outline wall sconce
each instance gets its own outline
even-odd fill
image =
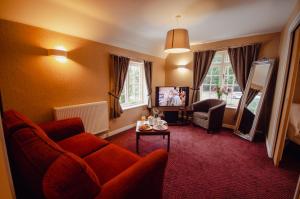
[[[185,70],[186,66],[187,65],[178,65],[177,68],[182,68],[183,69],[184,68]]]
[[[65,63],[67,60],[67,54],[68,54],[66,50],[62,47],[58,47],[57,49],[48,49],[48,55],[50,56],[54,56],[54,58],[58,61],[62,63]]]
[[[185,65],[177,65],[177,68],[178,72],[182,73],[186,73],[188,70],[187,66]]]

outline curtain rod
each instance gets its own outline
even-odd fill
[[[239,45],[227,45],[223,47],[212,48],[206,49],[207,50],[212,50],[219,51],[228,50],[230,48],[234,48],[241,47],[249,45],[251,45],[259,43],[263,44],[265,42],[256,42],[254,43],[246,43]],[[194,49],[196,50],[192,50],[192,52],[205,51],[205,50],[198,50]],[[210,43],[206,43],[202,44],[199,44],[199,46],[203,45],[207,45]]]

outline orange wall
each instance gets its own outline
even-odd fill
[[[239,38],[220,41],[195,45],[191,47],[193,51],[216,49],[216,50],[225,49],[232,46],[237,46],[259,42],[261,42],[262,46],[260,51],[259,58],[267,57],[270,58],[274,58],[278,57],[278,52],[280,37],[280,33],[273,33],[271,34],[259,35]],[[187,53],[179,54],[169,54],[166,60],[166,85],[188,86],[192,87],[193,81],[193,55],[192,51]],[[227,108],[225,112],[224,121],[225,124],[233,125],[233,117],[236,110],[231,108]],[[178,65],[182,65],[182,64],[186,65],[186,69],[178,68]]]
[[[13,183],[12,180],[9,168],[6,149],[4,138],[4,135],[2,127],[2,123],[0,121],[0,177],[0,183],[1,187],[0,196],[1,199],[11,199],[15,198],[14,193]],[[0,119],[1,121],[1,117],[0,115]]]
[[[153,87],[165,84],[165,60],[160,58],[147,55],[79,38],[18,23],[2,20],[0,20],[0,65],[1,69],[0,78],[0,87],[2,91],[4,108],[13,108],[25,114],[35,121],[40,122],[51,120],[53,119],[52,112],[53,107],[104,100],[109,100],[109,95],[107,94],[109,90],[109,53],[117,54],[143,60],[148,60],[153,62]],[[133,109],[126,110],[120,118],[110,121],[110,129],[114,130],[135,122],[141,115],[146,113],[146,107],[141,107]],[[68,51],[69,60],[65,63],[59,63],[52,57],[47,55],[47,49],[53,48],[58,45],[63,45]]]

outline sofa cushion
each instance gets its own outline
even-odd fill
[[[44,123],[38,125],[45,131],[45,132],[49,138],[50,138],[56,142],[78,134],[81,133],[85,132],[84,126],[81,119],[77,117],[78,118],[74,117],[76,118],[71,118],[58,120]]]
[[[87,155],[92,153],[105,146],[110,143],[107,141],[97,137],[96,136],[89,133],[82,133],[68,138],[61,141],[57,142],[59,146],[60,146],[65,150],[73,153],[81,157],[87,156]]]
[[[84,159],[87,163],[94,171],[98,177],[101,184],[103,184],[119,174],[126,169],[139,160],[140,158],[139,156],[127,150],[117,146],[118,145],[110,144],[105,147],[91,154],[84,158]]]
[[[207,120],[208,118],[208,113],[204,112],[194,112],[193,115],[194,118],[197,118]]]
[[[85,162],[85,161],[73,154],[69,153],[65,153],[60,156],[55,161],[49,168],[44,176],[43,183],[43,188],[45,197],[51,199],[79,199],[83,198],[88,199],[94,199],[100,192],[101,188],[100,184],[96,175],[92,170]]]

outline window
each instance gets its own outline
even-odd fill
[[[216,91],[218,87],[224,92],[221,96],[221,99],[226,100],[227,106],[232,107],[237,107],[240,99],[242,95],[240,88],[237,83],[230,61],[229,56],[227,51],[217,51],[212,61],[212,63],[203,83],[200,88],[200,99],[202,100],[210,98],[219,98]]]
[[[120,103],[122,107],[122,108],[126,109],[137,106],[147,104],[148,97],[147,96],[147,90],[145,78],[144,63],[135,61],[130,61],[128,70],[126,78],[124,85],[123,90],[120,97]]]

